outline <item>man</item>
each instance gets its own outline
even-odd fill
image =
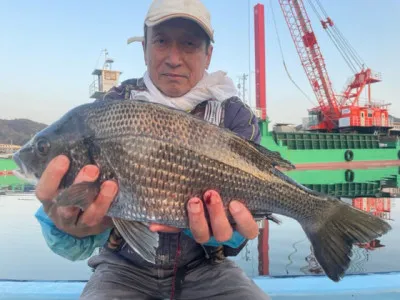
[[[248,210],[239,201],[232,201],[229,209],[237,224],[234,229],[229,223],[219,195],[216,191],[207,191],[203,196],[204,204],[200,198],[190,199],[187,205],[190,231],[152,223],[148,228],[160,235],[155,264],[149,263],[127,245],[110,220],[104,215],[118,192],[118,185],[112,181],[105,181],[97,198],[86,211],[81,212],[76,208],[56,208],[51,201],[57,193],[58,186],[69,165],[69,160],[61,155],[52,161],[38,183],[36,193],[43,206],[36,215],[41,224],[46,241],[53,251],[72,260],[88,258],[97,246],[102,246],[100,254],[92,257],[88,263],[95,270],[82,294],[81,299],[161,299],[167,298],[186,299],[269,299],[233,262],[224,257],[235,255],[246,245],[246,239],[256,238],[259,228]],[[206,73],[212,57],[213,32],[208,11],[199,0],[154,0],[145,19],[143,48],[147,71],[143,78],[127,80],[121,86],[111,89],[103,98],[119,100],[139,99],[156,102],[187,111],[210,122],[227,128],[246,139],[259,142],[260,136],[256,118],[248,107],[237,98],[234,83],[222,72]],[[88,165],[83,168],[76,178],[76,183],[86,180],[95,181],[100,171],[96,166]],[[205,209],[210,214],[210,229],[205,217]]]

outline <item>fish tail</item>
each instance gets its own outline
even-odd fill
[[[316,258],[328,277],[335,282],[339,281],[344,275],[349,266],[352,253],[352,246],[356,243],[367,243],[388,232],[392,228],[387,222],[380,218],[364,212],[336,199],[329,199],[322,202],[323,208],[312,215],[299,221],[302,226],[312,245],[314,252]]]

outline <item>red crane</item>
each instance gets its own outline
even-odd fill
[[[317,2],[325,15],[325,20],[319,15],[323,29],[335,28],[330,33],[334,39],[335,46],[340,50],[342,55],[355,74],[348,82],[342,94],[337,96],[333,89],[321,51],[302,0],[279,0],[280,5],[300,59],[302,65],[318,101],[320,105],[310,110],[310,123],[307,129],[311,130],[324,131],[354,130],[363,132],[386,131],[390,128],[388,124],[388,117],[387,104],[374,103],[371,99],[371,93],[370,84],[380,82],[380,76],[376,74],[370,69],[364,67],[354,50],[349,45],[347,41],[335,27],[332,19],[328,17],[321,4]],[[368,87],[367,103],[362,106],[359,102],[361,94],[365,87]],[[310,4],[317,13],[316,8],[310,0]],[[358,73],[356,70],[356,66],[362,69]]]

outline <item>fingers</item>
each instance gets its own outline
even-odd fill
[[[211,231],[215,239],[219,242],[225,242],[231,239],[233,233],[233,229],[227,217],[222,199],[221,200],[220,194],[213,190],[209,190],[204,195],[204,200],[209,216]],[[198,198],[192,198],[188,203],[188,212],[190,229],[195,240],[199,243],[205,243],[209,240],[211,235],[209,225],[206,218],[205,211],[202,201]],[[236,229],[241,235],[247,239],[254,239],[258,234],[259,229],[257,224],[249,210],[244,205],[238,201],[232,201],[229,206],[229,210],[236,223]]]
[[[93,227],[99,225],[102,221],[116,195],[118,190],[118,186],[116,182],[110,180],[104,182],[101,187],[98,195],[96,198],[83,213],[80,218],[79,223],[83,224],[89,227]]]
[[[97,178],[99,174],[99,170],[97,166],[91,165],[85,165],[80,171],[74,181],[74,184],[86,181],[91,182],[95,181]],[[76,220],[80,211],[81,210],[77,207],[68,207],[62,206],[64,207],[57,207],[57,212],[63,220],[64,225],[65,224],[69,224],[73,222],[76,222]]]
[[[175,233],[182,231],[181,230],[180,228],[173,227],[171,226],[163,225],[155,223],[151,223],[149,227],[150,231],[155,232]]]
[[[206,243],[210,238],[210,233],[208,224],[204,213],[204,209],[202,201],[198,198],[193,198],[188,201],[188,208],[189,226],[193,236],[195,240],[199,243]]]
[[[99,174],[99,169],[97,166],[93,165],[85,165],[80,171],[76,177],[74,181],[74,184],[87,181],[92,182],[96,180]]]
[[[67,171],[69,167],[69,160],[65,155],[61,155],[54,158],[48,165],[42,175],[37,185],[35,193],[37,198],[43,203],[45,210],[48,208],[51,203],[51,200],[56,196],[58,192],[58,188],[63,177]]]
[[[222,200],[220,196],[216,191],[211,190],[204,193],[204,198],[208,211],[210,218],[210,223],[213,231],[213,235],[218,242],[223,242],[227,241],[232,237],[233,231],[232,227],[227,218]]]
[[[231,201],[229,207],[230,213],[231,211],[232,216],[236,222],[236,230],[243,236],[248,239],[253,239],[257,237],[259,230],[258,226],[256,222],[250,212],[241,202],[237,201]]]
[[[36,197],[42,202],[46,212],[52,219],[58,228],[68,233],[78,237],[82,237],[103,232],[107,228],[113,225],[110,218],[104,217],[116,195],[118,190],[117,184],[113,181],[107,181],[102,184],[100,192],[93,203],[89,205],[86,211],[82,213],[78,207],[57,207],[52,200],[59,192],[58,188],[62,179],[69,167],[69,161],[66,156],[60,155],[50,162],[42,176],[37,186],[36,193]],[[93,182],[99,177],[99,170],[97,166],[93,165],[87,165],[80,170],[74,181],[74,184],[86,181]]]
[[[54,218],[57,227],[70,234],[79,238],[85,237],[89,235],[96,235],[113,226],[113,223],[111,219],[105,215],[116,195],[118,190],[117,184],[113,181],[105,181],[102,185],[99,193],[93,203],[91,203],[87,209],[83,213],[81,210],[74,207],[58,207],[57,215]],[[94,181],[96,176],[90,178],[90,176],[85,178],[90,172],[94,170],[93,167],[88,165],[83,168],[77,177],[76,183],[83,181]],[[92,175],[96,175],[95,171]]]

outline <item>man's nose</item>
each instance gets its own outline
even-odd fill
[[[175,42],[170,45],[168,55],[166,62],[170,67],[175,68],[181,65],[182,61],[182,54],[179,45]]]

